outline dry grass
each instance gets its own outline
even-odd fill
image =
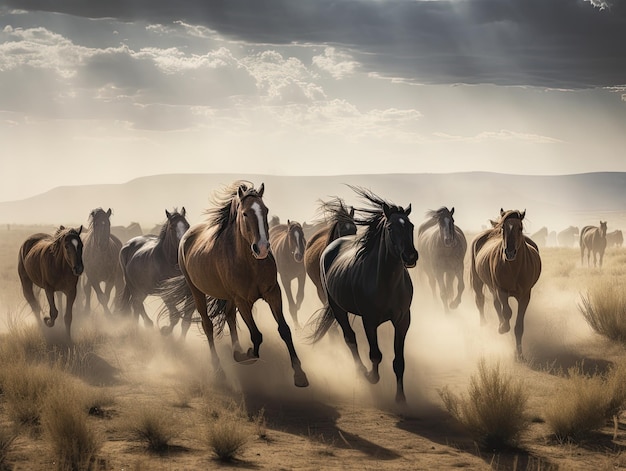
[[[102,448],[103,438],[88,424],[88,415],[84,409],[90,398],[89,394],[86,389],[65,382],[61,387],[56,388],[48,394],[42,410],[41,421],[46,438],[51,447],[54,459],[58,470],[67,471],[80,471],[92,469],[98,452]]]
[[[15,427],[0,426],[0,469],[4,469],[7,460],[7,456],[18,434]]]
[[[7,316],[6,324],[9,331],[0,336],[0,362],[3,364],[12,364],[18,362],[26,362],[30,363],[47,361],[47,349],[46,342],[38,326],[26,322],[13,313]]]
[[[610,339],[621,342],[626,342],[626,290],[624,287],[624,282],[616,279],[609,279],[595,284],[589,288],[586,295],[582,295],[579,309],[585,319],[592,329],[598,333]]]
[[[171,445],[171,441],[179,435],[181,431],[181,427],[173,414],[165,410],[163,406],[159,405],[141,405],[133,412],[128,415],[123,426],[138,440],[146,443],[148,450],[156,452],[161,452],[166,450]]]
[[[243,450],[250,437],[247,422],[236,416],[229,414],[222,414],[210,422],[207,429],[207,442],[210,448],[217,458],[223,461],[229,461],[237,457]]]
[[[623,408],[626,401],[626,365],[622,363],[611,368],[607,374],[585,375],[581,365],[568,369],[568,377],[551,400],[547,404],[544,414],[546,423],[556,438],[561,441],[578,440],[587,436],[592,432],[603,428],[609,420],[618,415]]]
[[[516,444],[521,433],[529,427],[529,420],[526,410],[528,396],[524,388],[523,384],[501,370],[499,363],[489,366],[483,358],[478,364],[478,372],[470,378],[470,383],[466,397],[454,395],[448,388],[443,388],[439,393],[448,412],[464,426],[479,444],[490,449],[500,449]]]

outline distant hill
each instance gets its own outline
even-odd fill
[[[527,210],[527,228],[530,233],[544,226],[557,231],[569,225],[598,224],[600,219],[609,220],[609,230],[626,227],[626,173],[611,172],[553,176],[530,176],[499,174],[484,172],[467,173],[316,176],[236,175],[230,174],[177,174],[143,177],[121,184],[63,186],[27,199],[0,203],[0,224],[35,224],[72,225],[87,224],[88,213],[96,207],[113,208],[113,225],[127,225],[135,220],[145,228],[151,228],[165,219],[164,210],[185,206],[191,224],[201,219],[204,210],[210,206],[210,196],[213,191],[238,179],[250,180],[256,187],[263,181],[266,190],[264,199],[272,215],[277,215],[283,220],[311,221],[315,216],[319,200],[339,196],[357,206],[361,203],[345,184],[363,186],[394,203],[404,206],[412,204],[412,219],[416,226],[423,220],[425,210],[455,206],[457,223],[466,230],[477,230],[488,223],[488,219],[496,217],[500,208]]]

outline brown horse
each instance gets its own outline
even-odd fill
[[[272,249],[272,253],[275,259],[278,271],[288,302],[289,311],[293,320],[296,330],[301,328],[297,318],[297,313],[301,306],[304,296],[304,289],[306,278],[306,273],[303,261],[305,251],[306,241],[301,224],[295,221],[287,220],[287,224],[278,224],[269,228],[269,238]],[[295,301],[291,289],[291,284],[294,279],[297,281],[298,286]]]
[[[20,246],[18,262],[18,273],[21,283],[24,296],[40,322],[42,310],[38,300],[33,291],[33,284],[45,290],[50,309],[50,315],[42,319],[48,327],[53,327],[58,314],[58,310],[55,304],[54,293],[58,291],[66,295],[67,301],[64,319],[68,340],[71,340],[70,332],[72,319],[72,310],[76,295],[78,278],[83,271],[83,264],[82,255],[83,245],[80,235],[82,228],[76,229],[60,226],[54,235],[38,233],[31,236]]]
[[[112,213],[110,207],[106,212],[101,208],[96,208],[89,213],[89,231],[84,239],[84,252],[85,278],[84,282],[85,304],[85,312],[89,311],[91,307],[91,290],[95,291],[98,300],[107,315],[111,315],[109,305],[110,295],[115,286],[116,295],[120,294],[123,288],[123,281],[121,268],[119,264],[119,254],[123,243],[115,236],[111,232],[110,217]],[[104,291],[100,285],[104,283]]]
[[[559,232],[557,236],[558,245],[562,247],[572,247],[575,243],[579,236],[579,228],[575,226],[569,226],[569,227]]]
[[[436,288],[438,284],[441,299],[446,313],[451,309],[455,309],[460,303],[465,286],[464,281],[464,259],[467,248],[467,244],[464,232],[454,223],[454,207],[450,210],[446,207],[442,207],[435,211],[427,212],[428,219],[421,224],[418,230],[417,249],[422,258],[421,266],[428,277],[433,296],[436,296]],[[454,281],[456,277],[457,283],[457,294],[454,298]]]
[[[281,291],[277,278],[277,266],[270,251],[267,216],[268,210],[263,201],[264,185],[255,190],[248,182],[239,181],[226,188],[223,194],[216,193],[213,208],[208,211],[208,220],[191,227],[180,241],[178,262],[183,275],[169,280],[165,284],[163,291],[165,303],[184,304],[185,316],[188,312],[187,299],[190,293],[202,320],[202,325],[208,340],[214,369],[218,374],[223,375],[219,359],[215,348],[213,318],[217,318],[222,327],[224,321],[228,324],[235,362],[258,358],[262,337],[252,315],[252,307],[259,298],[267,302],[278,325],[278,330],[289,351],[296,386],[308,387],[308,381],[295,350],[290,329],[284,318]],[[246,354],[241,351],[236,326],[236,313],[237,309],[248,327],[253,346]]]
[[[606,237],[607,243],[607,247],[613,247],[611,246],[620,247],[623,245],[624,238],[623,240],[623,235],[622,230],[616,230],[609,233],[607,233]]]
[[[307,274],[316,287],[318,296],[323,305],[326,303],[326,294],[322,285],[320,270],[320,261],[321,255],[324,250],[331,242],[340,237],[357,234],[357,227],[354,220],[354,207],[348,209],[343,200],[339,198],[335,198],[329,201],[320,203],[320,210],[324,215],[326,221],[325,225],[317,230],[307,242],[305,250],[304,263]]]
[[[530,300],[532,287],[536,284],[541,272],[541,258],[536,247],[523,233],[523,220],[526,213],[515,210],[504,211],[500,210],[501,219],[495,223],[495,227],[476,236],[471,245],[471,264],[470,277],[475,296],[475,301],[480,314],[481,324],[485,324],[484,309],[485,296],[482,289],[486,285],[492,294],[494,304],[499,320],[499,333],[503,334],[509,331],[512,312],[508,302],[508,297],[513,297],[517,300],[518,308],[515,326],[516,349],[518,359],[522,359],[522,338],[524,327],[524,316]]]
[[[597,263],[597,256],[599,256],[599,267],[602,268],[604,253],[607,245],[607,241],[606,237],[607,233],[607,222],[600,221],[600,226],[585,226],[580,232],[580,237],[581,265],[583,265],[584,252],[587,250],[587,258],[588,266],[590,266],[590,257],[593,252],[593,266],[596,267]]]

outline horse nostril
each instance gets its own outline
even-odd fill
[[[253,244],[252,245],[252,249],[255,254],[259,255],[259,249],[257,244],[255,243]]]

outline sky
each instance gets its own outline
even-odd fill
[[[326,175],[376,173],[438,173],[480,171],[520,174],[566,174],[601,171],[626,171],[626,0],[120,0],[98,1],[62,0],[0,0],[0,202],[25,198],[62,185],[122,183],[141,176],[174,173],[226,173],[292,175]]]

